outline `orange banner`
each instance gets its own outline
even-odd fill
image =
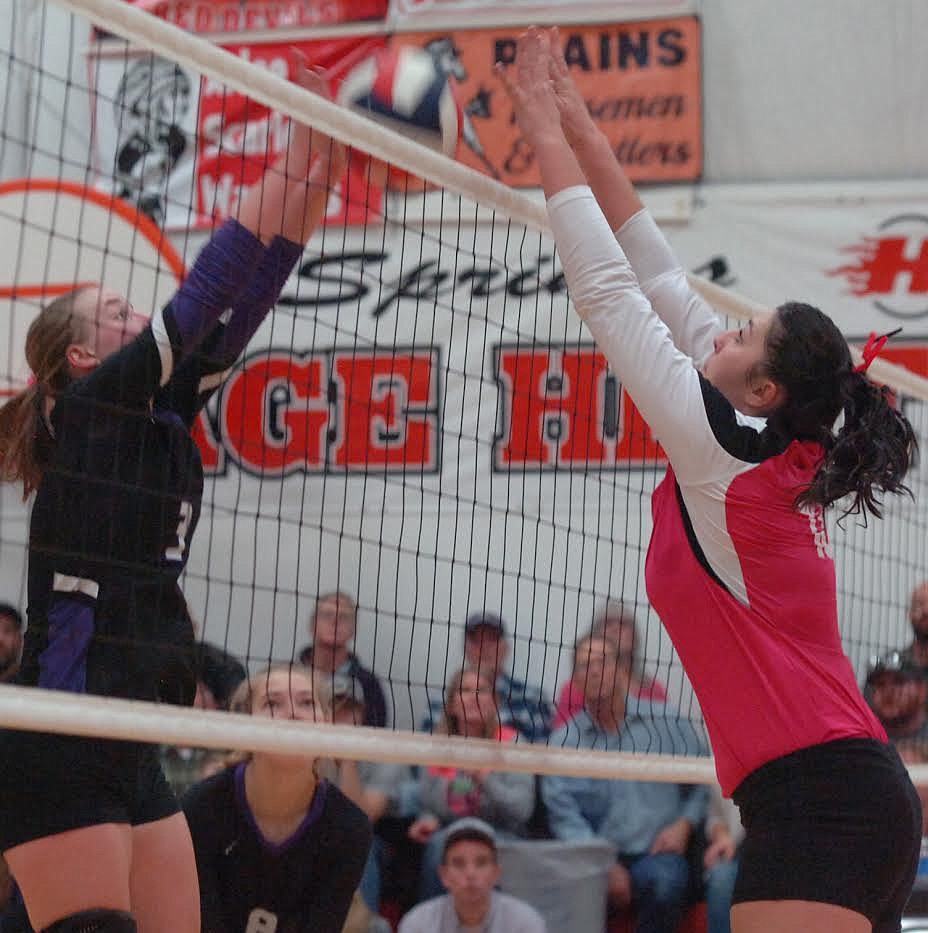
[[[560,28],[566,61],[598,125],[605,131],[630,178],[637,183],[694,181],[702,175],[701,29],[698,17],[675,18],[619,24],[564,26]],[[531,152],[513,119],[511,108],[493,69],[495,61],[512,62],[519,28],[399,34],[392,37],[392,42],[426,47],[456,81],[466,116],[464,139],[458,153],[458,159],[514,187],[538,187],[540,178]]]

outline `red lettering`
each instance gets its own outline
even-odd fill
[[[401,469],[412,468],[433,470],[438,468],[438,446],[439,430],[438,411],[437,350],[396,350],[380,354],[353,351],[336,354],[332,373],[337,387],[339,419],[333,458],[334,466],[351,470],[373,468]]]
[[[264,352],[254,356],[229,379],[222,400],[222,422],[229,451],[243,467],[254,472],[285,475],[297,470],[322,471],[325,466],[326,438],[329,417],[324,356],[310,355],[301,360],[287,355],[269,355]]]
[[[497,470],[517,466],[537,468],[628,465],[654,461],[661,453],[640,414],[623,392],[620,399],[617,381],[608,375],[608,365],[604,357],[591,346],[576,349],[544,348],[527,349],[502,346],[497,351],[497,378],[503,385],[505,418],[503,433],[494,446],[494,465]]]

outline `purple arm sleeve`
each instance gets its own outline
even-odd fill
[[[234,219],[229,219],[217,230],[200,253],[192,269],[163,313],[164,325],[173,350],[175,365],[184,357],[189,355],[213,329],[224,311],[230,307],[251,278],[266,250],[257,237]]]
[[[233,304],[231,314],[228,321],[218,334],[215,347],[203,346],[211,362],[215,362],[225,369],[231,366],[239,357],[277,300],[293,269],[302,254],[303,247],[277,235],[268,248],[260,264],[245,288],[240,293]]]

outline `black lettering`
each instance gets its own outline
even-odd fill
[[[369,291],[369,286],[347,274],[346,266],[353,262],[360,262],[363,266],[370,263],[382,264],[387,257],[387,253],[377,252],[350,252],[320,257],[308,261],[299,266],[298,277],[315,283],[317,287],[307,289],[294,295],[282,295],[278,304],[287,307],[316,306],[337,304],[341,302],[361,300]],[[323,270],[329,267],[336,269],[338,274],[328,275],[323,274]],[[323,293],[322,286],[331,286],[333,290]]]
[[[384,296],[372,311],[373,318],[378,318],[395,303],[404,298],[412,298],[418,300],[436,298],[439,292],[439,286],[449,278],[450,273],[431,271],[439,264],[435,259],[421,264],[402,276],[393,283],[384,286]]]
[[[629,63],[629,59],[633,59],[639,67],[646,67],[649,63],[649,32],[640,29],[636,37],[630,33],[620,32],[618,39],[618,65],[620,69],[627,70]]]
[[[576,66],[587,72],[591,71],[591,67],[584,41],[582,36],[577,34],[568,36],[564,49],[564,57],[568,66]]]
[[[669,28],[659,31],[657,39],[657,45],[662,51],[656,58],[661,65],[672,67],[682,64],[686,59],[686,49],[683,43],[683,35],[679,29]]]
[[[484,297],[501,292],[505,286],[491,288],[491,282],[501,274],[502,270],[498,268],[479,269],[475,267],[458,275],[458,284],[465,285],[469,282],[471,286],[471,295],[475,297]]]
[[[525,173],[532,165],[534,160],[534,150],[524,137],[520,136],[516,138],[509,153],[503,161],[503,168],[505,172],[516,175]]]

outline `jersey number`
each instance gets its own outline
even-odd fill
[[[261,908],[254,908],[249,915],[246,928],[244,933],[273,933],[277,928],[277,916],[274,914]]]
[[[193,510],[192,503],[186,500],[181,500],[179,510],[179,518],[176,533],[176,542],[165,550],[165,560],[179,562],[183,560],[187,542],[187,535],[193,516]]]

